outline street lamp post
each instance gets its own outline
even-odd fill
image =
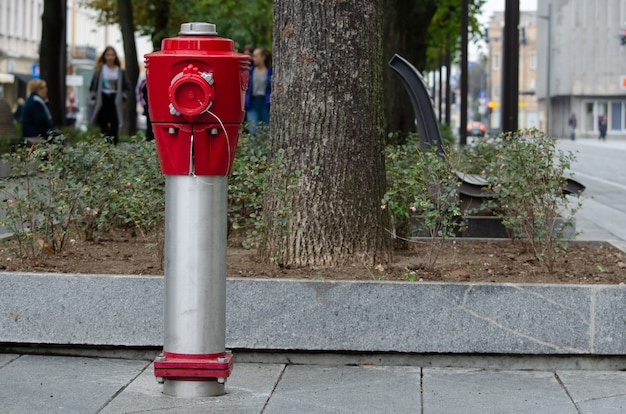
[[[462,3],[461,26],[461,94],[460,105],[461,109],[460,118],[460,146],[465,146],[467,143],[467,104],[468,82],[468,36],[469,14],[469,5],[467,0],[463,0]]]
[[[547,46],[546,69],[546,134],[549,135],[551,134],[551,126],[550,122],[551,106],[551,91],[550,87],[551,83],[551,36],[552,32],[551,23],[551,2],[548,5],[548,12],[547,16],[536,16],[547,21]]]
[[[505,18],[503,42],[503,57],[501,115],[502,113],[502,132],[515,132],[518,128],[518,110],[519,88],[519,4],[519,0],[506,0],[505,11]]]

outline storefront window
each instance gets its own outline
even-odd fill
[[[615,131],[622,131],[622,102],[612,102],[611,105],[610,129],[610,130]]]
[[[595,130],[594,115],[594,103],[592,102],[588,102],[584,104],[585,112],[583,120],[582,130],[588,131],[592,131]]]

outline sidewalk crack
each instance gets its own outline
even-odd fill
[[[577,411],[578,414],[583,414],[583,412],[574,400],[572,396],[559,376],[557,372],[554,372],[554,376],[556,380],[564,391],[569,399],[572,403]]]
[[[285,372],[288,365],[284,364],[279,376],[273,386],[268,398],[267,399],[264,405],[261,410],[261,414],[263,414],[265,411],[275,392],[277,388],[277,387],[281,380]]]

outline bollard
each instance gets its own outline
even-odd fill
[[[235,53],[233,40],[217,37],[215,25],[208,23],[186,23],[181,26],[180,37],[163,39],[162,51],[146,54],[146,76],[150,114],[161,168],[166,177],[165,246],[165,307],[163,352],[154,361],[155,374],[166,395],[187,398],[215,396],[225,393],[224,385],[233,367],[232,354],[225,349],[226,255],[227,231],[227,179],[234,157],[240,128],[244,115],[245,94],[249,73],[249,61],[246,55]]]

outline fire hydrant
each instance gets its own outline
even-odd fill
[[[166,179],[165,246],[165,308],[163,353],[154,361],[155,375],[163,387],[164,394],[180,397],[203,397],[223,394],[225,381],[232,371],[232,355],[225,348],[226,265],[227,219],[227,177],[232,166],[244,113],[245,95],[248,83],[249,61],[247,56],[235,52],[233,40],[217,37],[216,26],[209,23],[183,23],[178,37],[163,39],[161,51],[145,55],[149,110],[161,167]]]

